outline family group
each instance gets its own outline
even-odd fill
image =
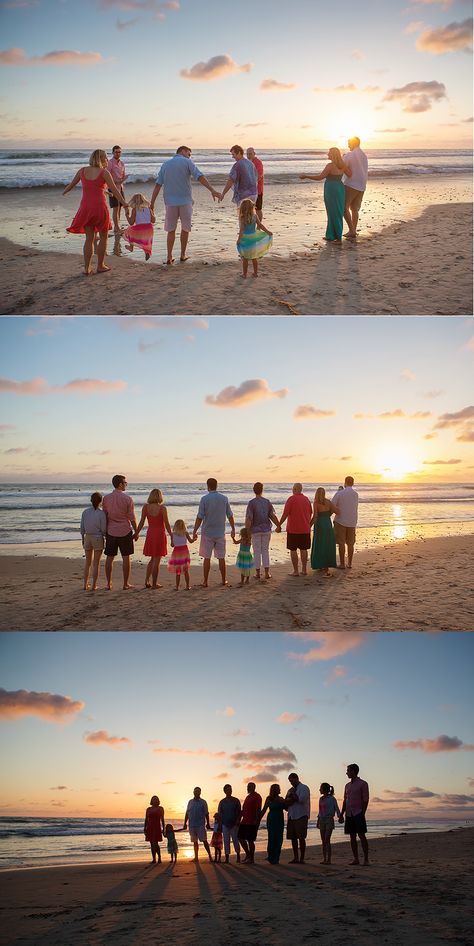
[[[172,863],[177,861],[178,850],[176,833],[187,830],[194,847],[194,862],[198,861],[200,843],[202,843],[211,862],[220,863],[223,849],[225,863],[229,863],[232,842],[237,862],[241,862],[240,849],[244,852],[244,863],[253,864],[258,830],[265,815],[267,834],[267,861],[273,865],[279,864],[284,834],[284,816],[287,812],[286,837],[291,841],[293,853],[291,864],[302,864],[305,860],[308,825],[311,813],[310,788],[300,781],[297,773],[292,773],[287,777],[291,787],[283,798],[279,784],[272,784],[262,808],[262,796],[258,793],[254,782],[248,782],[246,798],[243,803],[232,794],[232,785],[226,784],[223,788],[224,796],[219,803],[211,827],[208,804],[201,796],[201,787],[196,787],[186,809],[182,828],[177,829],[171,824],[165,824],[164,810],[157,795],[153,796],[146,811],[144,825],[145,838],[150,844],[153,864],[161,862],[160,842],[165,838]],[[346,774],[349,780],[345,787],[341,810],[334,796],[334,788],[327,782],[321,783],[317,823],[320,832],[324,865],[331,865],[331,837],[337,817],[350,839],[353,858],[351,865],[360,864],[357,838],[361,843],[364,865],[368,864],[368,851],[366,813],[369,801],[368,783],[359,777],[359,765],[353,763],[347,766]],[[207,831],[212,831],[210,844],[207,838]]]
[[[186,590],[190,588],[190,551],[188,545],[196,541],[201,530],[199,554],[203,561],[203,578],[201,586],[207,589],[212,557],[217,558],[222,585],[227,585],[226,550],[226,522],[230,524],[232,542],[239,547],[236,562],[240,575],[240,586],[248,585],[253,567],[257,581],[271,579],[269,550],[273,524],[278,533],[286,521],[286,545],[290,554],[294,578],[307,575],[309,549],[312,569],[329,578],[332,568],[337,568],[336,545],[339,552],[339,569],[352,568],[358,513],[358,497],[352,476],[348,476],[331,499],[327,498],[324,487],[317,488],[313,502],[304,494],[302,483],[295,483],[279,518],[272,503],[263,495],[264,487],[260,481],[253,485],[254,498],[247,505],[244,525],[236,538],[235,519],[227,496],[219,491],[217,480],[211,476],[207,481],[207,493],[201,497],[193,529],[189,531],[184,519],[177,519],[171,527],[161,489],[152,489],[137,524],[133,500],[126,492],[128,485],[125,475],[117,474],[112,477],[113,491],[105,496],[98,492],[91,494],[91,505],[83,511],[80,528],[85,555],[84,590],[97,590],[101,557],[105,548],[106,588],[111,590],[114,559],[120,550],[122,559],[124,591],[130,588],[131,557],[134,552],[134,546],[146,521],[147,529],[143,553],[149,560],[146,571],[145,588],[161,588],[158,582],[161,559],[168,555],[167,534],[172,548],[167,569],[174,574],[177,591],[183,574]],[[92,585],[88,582],[92,568]]]
[[[180,145],[173,157],[163,163],[159,170],[150,201],[140,192],[126,200],[124,186],[127,176],[120,146],[114,145],[110,160],[104,150],[98,149],[91,154],[88,166],[80,168],[62,193],[66,194],[80,182],[82,186],[82,200],[68,232],[85,235],[84,250],[84,274],[90,275],[94,249],[97,254],[97,274],[110,270],[105,261],[108,234],[112,227],[107,201],[107,193],[113,214],[113,226],[116,237],[124,237],[128,249],[141,248],[147,261],[152,253],[156,200],[162,189],[165,209],[164,229],[167,234],[167,265],[174,263],[173,253],[178,222],[180,222],[180,261],[185,263],[193,212],[192,181],[196,181],[211,193],[212,199],[221,202],[232,188],[232,200],[238,209],[237,251],[242,261],[242,275],[246,279],[250,260],[254,277],[258,276],[258,260],[271,249],[273,234],[263,225],[264,167],[254,148],[248,148],[245,154],[241,145],[235,145],[229,150],[234,162],[222,191],[217,191],[193,161],[191,147]],[[354,137],[348,140],[349,152],[343,157],[338,147],[329,148],[328,162],[319,175],[301,174],[300,180],[324,181],[324,199],[327,215],[326,241],[341,244],[344,218],[348,224],[347,238],[356,239],[359,213],[368,178],[368,159],[360,147],[360,138]],[[123,205],[129,225],[122,230],[120,223],[120,213]]]

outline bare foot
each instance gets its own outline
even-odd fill
[[[208,587],[208,583],[206,582],[202,582],[200,585],[201,588],[206,588]]]
[[[97,274],[100,274],[105,272],[110,271],[111,268],[104,264],[102,266],[97,268]]]
[[[111,591],[112,589],[112,585],[111,583],[106,585],[106,590]]]
[[[188,260],[189,258],[189,256],[180,256],[180,262],[184,262]]]
[[[153,584],[152,587],[153,590],[162,588],[163,586],[161,584],[157,583],[158,584]]]
[[[176,258],[168,258],[166,261],[166,265],[170,265],[174,263],[175,259]]]
[[[297,859],[293,859],[287,863],[291,864],[295,864],[299,863],[299,860]]]
[[[299,573],[297,572],[292,572],[294,573],[289,573],[289,576],[292,577],[299,577]]]
[[[86,270],[84,270],[83,275],[86,276],[90,276],[92,274],[92,270],[90,269]]]
[[[360,866],[360,861],[358,860],[355,860],[351,861],[349,866]]]
[[[128,583],[123,585],[123,590],[126,590],[133,589],[134,586]]]
[[[90,590],[90,586],[91,585],[87,584],[83,586],[83,590],[86,591]]]

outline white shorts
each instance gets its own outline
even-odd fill
[[[199,841],[204,842],[207,840],[207,835],[206,828],[204,825],[197,828],[189,828],[189,833],[191,842],[194,843]]]
[[[91,550],[96,551],[104,549],[104,539],[102,536],[98,536],[91,534],[85,533],[84,538],[83,547],[86,552]]]
[[[225,549],[226,547],[225,536],[215,538],[205,535],[201,535],[199,554],[202,558],[210,559],[213,553],[216,559],[225,559]]]
[[[185,205],[173,206],[165,205],[165,214],[164,229],[166,232],[175,231],[177,226],[178,220],[181,220],[181,229],[187,232],[190,232],[192,228],[192,218],[193,208],[192,204],[187,204]]]

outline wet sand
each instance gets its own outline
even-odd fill
[[[401,835],[370,841],[370,867],[350,867],[349,844],[334,845],[332,866],[320,866],[320,847],[309,848],[306,865],[289,865],[286,850],[279,866],[269,866],[259,854],[254,866],[234,864],[218,866],[203,860],[196,865],[184,860],[171,869],[166,856],[162,865],[153,868],[135,863],[50,868],[2,872],[3,914],[0,942],[12,946],[90,946],[179,943],[185,946],[234,942],[237,946],[286,946],[290,942],[304,943],[318,941],[343,946],[349,941],[366,946],[400,946],[470,945],[471,939],[470,883],[474,827],[440,833]]]
[[[308,577],[290,578],[288,563],[272,566],[272,580],[239,586],[240,575],[234,565],[228,568],[229,587],[222,587],[216,565],[212,565],[209,588],[201,589],[202,571],[198,565],[190,567],[192,591],[174,591],[174,579],[163,566],[160,577],[163,587],[156,590],[144,589],[145,566],[135,562],[132,567],[133,589],[125,592],[121,589],[121,562],[117,560],[114,569],[114,589],[106,592],[103,564],[99,590],[95,593],[82,591],[82,560],[49,556],[3,555],[1,584],[2,608],[0,629],[14,631],[209,631],[381,631],[469,631],[474,625],[474,599],[472,593],[472,572],[468,564],[472,559],[474,540],[472,534],[405,541],[356,553],[352,570],[335,571],[329,580],[310,570]]]

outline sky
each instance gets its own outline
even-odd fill
[[[359,482],[472,482],[473,454],[472,366],[474,351],[472,320],[444,318],[377,319],[363,318],[231,318],[68,318],[3,318],[2,325],[3,350],[0,359],[0,482],[109,482],[111,469],[119,468],[131,482],[202,482],[211,473],[226,482],[253,482],[256,476],[267,482],[303,481],[329,483],[342,480],[349,470]]]
[[[256,148],[327,147],[329,143],[342,145],[350,134],[358,133],[368,147],[470,147],[472,135],[472,8],[469,0],[358,0],[339,0],[336,8],[319,0],[241,0],[238,4],[225,0],[82,0],[79,9],[75,0],[1,0],[2,47],[0,52],[2,133],[0,147],[111,147],[113,138],[125,147],[165,148],[187,138],[194,148],[226,147],[251,135]]]
[[[474,642],[473,634],[293,633],[185,633],[2,634],[1,638],[0,743],[4,760],[0,806],[1,815],[139,817],[155,792],[160,797],[167,817],[180,818],[196,784],[212,809],[227,780],[242,799],[248,778],[254,778],[264,797],[271,783],[279,782],[286,791],[288,774],[295,770],[312,791],[312,811],[317,808],[319,782],[330,781],[340,801],[348,762],[356,762],[371,788],[370,818],[472,818],[474,797],[472,662]]]

